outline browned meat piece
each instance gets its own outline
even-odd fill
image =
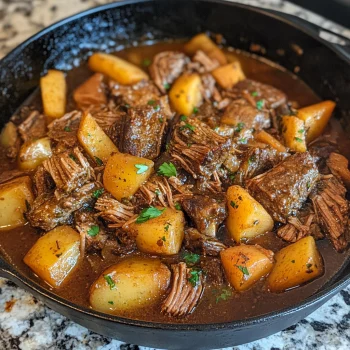
[[[269,171],[247,181],[247,187],[252,196],[266,209],[275,220],[286,224],[288,216],[296,216],[297,212],[306,200],[311,191],[315,185],[319,177],[319,173],[313,157],[307,152],[303,153],[297,153],[291,156]]]
[[[210,259],[205,259],[201,261],[200,265],[206,277],[206,281],[210,284],[216,286],[222,286],[225,281],[225,276],[220,259],[214,258],[208,258]]]
[[[349,226],[348,220],[349,212],[349,207],[348,202],[345,197],[346,193],[346,189],[338,179],[332,175],[324,176],[318,184],[315,190],[310,196],[313,204],[317,219],[322,229],[328,236],[337,251],[343,251],[348,246],[349,240],[349,234],[348,236]]]
[[[221,251],[227,248],[222,242],[215,238],[206,236],[206,235],[200,233],[197,229],[190,228],[185,231],[185,248],[189,250],[194,252],[199,253],[205,256],[209,255],[210,256],[219,256],[220,252]]]
[[[190,314],[194,309],[198,303],[204,291],[204,277],[202,272],[192,269],[187,268],[185,263],[181,262],[181,263],[172,265],[172,284],[170,293],[163,303],[161,309],[161,311],[172,316],[184,316]]]
[[[348,166],[349,163],[347,158],[340,154],[336,153],[331,153],[327,161],[327,165],[334,176],[335,176],[342,181],[348,190],[350,190],[350,172]]]
[[[34,175],[33,178],[34,186],[36,190],[36,195],[39,196],[45,193],[50,192],[54,189],[55,185],[55,184],[49,172],[47,172],[43,165],[40,165],[36,170]]]
[[[84,109],[89,107],[92,105],[103,105],[107,104],[107,99],[105,91],[104,81],[104,77],[101,73],[96,73],[87,80],[77,88],[75,90],[73,94],[74,101],[75,101],[79,109]]]
[[[110,87],[112,95],[119,98],[121,103],[127,106],[127,107],[132,106],[132,107],[141,106],[147,104],[151,100],[155,100],[159,99],[160,94],[156,86],[150,81],[143,80],[138,83],[130,86],[123,85],[119,85],[119,84],[113,81],[110,82]]]
[[[30,211],[27,214],[27,218],[32,226],[48,231],[59,225],[70,224],[71,222],[71,214],[83,207],[91,205],[93,201],[93,193],[100,188],[96,183],[88,183],[79,189],[67,195],[63,196],[58,200],[54,194],[55,193],[45,193],[37,197],[32,204]]]
[[[94,215],[91,211],[81,210],[83,211],[76,211],[74,214],[75,227],[80,234],[81,240],[80,248],[83,257],[85,251],[88,252],[92,252],[101,250],[104,246],[108,237],[108,235],[103,228]]]
[[[221,119],[222,124],[237,125],[241,123],[245,128],[250,129],[254,128],[256,130],[262,129],[270,127],[270,117],[268,111],[265,109],[259,109],[243,98],[232,101],[227,107]]]
[[[226,209],[225,198],[220,198],[217,200],[211,197],[204,195],[194,195],[190,197],[185,197],[181,202],[182,207],[194,223],[199,232],[206,235],[211,237],[215,237],[218,227],[225,219],[227,215]]]
[[[189,60],[187,56],[180,52],[172,51],[164,51],[159,53],[153,58],[153,62],[149,68],[150,74],[155,83],[161,92],[164,94],[166,93],[169,85],[170,85],[180,76]]]
[[[73,111],[66,114],[62,117],[53,121],[53,122],[48,125],[48,134],[49,138],[55,141],[64,148],[68,148],[73,147],[78,143],[77,133],[82,115],[81,111]]]
[[[56,194],[57,196],[57,189],[61,196],[62,191],[68,193],[80,187],[86,183],[94,179],[95,177],[94,171],[87,160],[77,147],[70,152],[65,152],[54,156],[44,161],[43,166],[53,179],[57,187]]]
[[[230,138],[219,135],[206,124],[195,118],[186,117],[182,116],[180,121],[175,126],[171,141],[169,147],[169,153],[183,169],[190,173],[196,180],[199,175],[210,178],[215,170],[219,168],[226,157],[231,145],[231,140]]]
[[[20,177],[26,175],[30,175],[31,173],[31,171],[25,171],[14,169],[12,170],[7,170],[0,173],[0,184],[4,183],[15,178]]]
[[[279,237],[288,242],[295,242],[299,240],[304,237],[311,235],[312,231],[311,229],[311,225],[314,219],[314,214],[310,214],[306,219],[303,224],[298,218],[293,216],[288,218],[288,223],[277,230],[277,234]]]
[[[15,114],[11,116],[10,121],[14,123],[14,124],[18,126],[27,119],[32,112],[35,111],[35,107],[30,105],[25,105],[21,107],[19,107],[19,109]]]
[[[192,58],[193,62],[197,62],[200,63],[201,66],[199,70],[200,73],[210,72],[220,66],[220,63],[215,59],[213,59],[207,56],[202,50],[198,50]]]
[[[135,156],[153,159],[159,156],[167,120],[160,105],[159,100],[151,100],[148,105],[130,108],[127,115],[123,130],[123,136],[120,142],[119,147],[121,151]]]
[[[37,111],[32,111],[29,115],[26,120],[23,121],[18,127],[18,131],[23,141],[24,142],[25,142],[39,138],[44,137],[46,134],[46,120],[45,116],[41,114]]]
[[[98,211],[98,215],[110,223],[108,226],[112,228],[118,228],[122,227],[129,221],[134,217],[134,207],[123,204],[118,201],[107,194],[105,194],[98,198],[94,208]]]
[[[202,94],[206,102],[211,102],[211,98],[215,96],[215,98],[219,100],[221,99],[221,95],[220,94],[215,86],[216,82],[212,75],[210,74],[205,74],[201,76],[202,86]]]
[[[246,80],[241,81],[234,85],[232,91],[226,92],[226,96],[237,98],[244,97],[250,95],[254,99],[255,103],[259,101],[263,100],[266,108],[274,109],[286,103],[287,99],[286,95],[281,91],[277,89],[272,86],[248,79],[244,79]]]
[[[214,129],[220,122],[221,114],[213,105],[213,103],[209,102],[205,102],[198,108],[198,112],[196,115],[197,118],[206,123],[208,123],[209,126]]]

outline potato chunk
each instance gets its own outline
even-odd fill
[[[107,161],[111,154],[118,151],[117,147],[97,123],[90,113],[85,113],[82,118],[79,127],[77,136],[80,143],[88,154],[96,161],[98,165],[101,165]]]
[[[13,122],[8,122],[3,128],[1,131],[0,138],[0,142],[1,146],[6,147],[10,147],[14,146],[16,142],[18,137],[17,132],[17,128]]]
[[[148,179],[151,174],[154,164],[151,160],[134,156],[129,154],[115,153],[109,159],[104,170],[103,181],[104,187],[118,200],[134,195],[141,185]]]
[[[312,236],[308,236],[280,250],[275,256],[276,264],[268,278],[268,287],[273,292],[281,292],[287,289],[300,285],[321,275],[323,271],[323,263],[322,258],[318,251],[314,238]]]
[[[27,207],[33,203],[34,197],[32,191],[32,185],[31,180],[28,176],[24,176],[0,185],[0,230],[11,229],[20,226],[24,225],[27,221],[23,215],[28,209]]]
[[[263,130],[262,130],[258,133],[257,133],[255,137],[256,141],[264,143],[270,146],[275,149],[279,152],[285,152],[287,151],[285,147],[274,137],[265,131]]]
[[[147,253],[163,255],[170,255],[177,254],[181,247],[184,236],[184,229],[185,221],[183,211],[169,208],[157,208],[161,210],[164,209],[163,213],[159,216],[142,223],[135,222],[129,226],[129,229],[136,233],[136,243],[139,250]]]
[[[238,291],[244,291],[250,287],[264,276],[265,276],[272,270],[274,262],[273,259],[273,252],[265,249],[258,245],[243,245],[232,247],[225,250],[221,251],[220,256],[229,283]]]
[[[189,42],[185,44],[184,49],[186,53],[192,56],[197,52],[195,51],[201,50],[205,53],[212,59],[216,60],[222,65],[227,64],[227,59],[224,53],[204,32],[193,37]]]
[[[252,238],[256,236],[272,230],[274,223],[272,218],[262,206],[244,189],[241,186],[235,185],[230,187],[227,192],[227,204],[229,211],[227,222],[227,228],[232,238],[238,243],[244,238]]]
[[[306,107],[299,109],[297,115],[298,118],[304,121],[305,125],[306,133],[306,139],[307,143],[312,141],[322,134],[329,120],[336,105],[333,101],[324,101],[319,103]]]
[[[175,110],[180,114],[189,115],[193,113],[194,108],[199,106],[202,102],[202,88],[201,79],[198,74],[184,74],[177,79],[173,85],[169,93],[170,102]]]
[[[50,231],[40,238],[29,251],[24,258],[24,262],[42,279],[53,287],[59,287],[66,281],[76,267],[80,257],[80,234],[68,226],[59,226]]]
[[[49,70],[46,76],[42,77],[40,80],[40,84],[43,106],[45,115],[51,118],[58,118],[62,117],[65,113],[66,105],[66,101],[67,87],[64,73],[56,70]]]
[[[93,54],[89,59],[88,64],[90,69],[96,72],[102,73],[109,77],[113,79],[120,84],[129,85],[135,84],[140,81],[145,79],[148,80],[149,76],[142,69],[127,61],[116,56],[99,52]]]
[[[304,152],[307,150],[305,136],[305,126],[304,122],[300,119],[294,116],[282,116],[282,133],[286,146],[292,150],[296,152]]]
[[[29,170],[37,168],[43,161],[52,156],[52,152],[50,139],[47,137],[45,137],[34,141],[30,141],[25,143],[21,146],[20,151],[18,155],[18,165],[21,170]]]
[[[225,89],[231,89],[234,85],[240,81],[245,79],[245,75],[242,69],[239,61],[236,61],[220,67],[219,67],[212,71],[212,74],[215,79],[220,86]]]
[[[113,314],[119,314],[125,312],[137,310],[147,307],[159,301],[169,286],[171,274],[168,268],[158,259],[154,259],[138,257],[131,257],[123,260],[105,270],[92,286],[90,292],[90,304],[93,309],[103,312]]]

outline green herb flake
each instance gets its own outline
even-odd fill
[[[73,154],[69,154],[69,156],[73,161],[77,161],[77,159]]]
[[[155,192],[156,195],[159,196],[161,195],[161,193],[159,189],[156,189]]]
[[[146,172],[149,168],[150,167],[144,164],[135,164],[135,168],[138,169],[136,173],[137,174],[142,174]]]
[[[238,205],[233,201],[230,202],[231,207],[236,208],[238,208]]]
[[[246,266],[238,265],[234,265],[245,275],[249,275],[249,272]]]
[[[299,131],[298,129],[298,133],[302,134],[306,131],[304,129],[300,129]]]
[[[216,297],[216,303],[217,303],[221,301],[225,301],[229,299],[232,295],[232,291],[231,290],[227,288],[224,288],[221,290],[221,294]]]
[[[168,177],[177,176],[177,172],[176,168],[173,163],[169,162],[170,163],[165,162],[159,167],[158,172],[158,174],[161,175]]]
[[[181,115],[180,118],[180,120],[185,122],[186,120],[187,122],[187,116],[183,115]]]
[[[305,265],[307,266],[306,267],[309,269],[313,266],[311,265],[313,264],[309,263]]]
[[[125,104],[124,107],[128,109],[131,107],[129,104]]]
[[[158,119],[160,123],[163,123],[164,121],[165,120],[161,117]]]
[[[196,107],[193,108],[193,113],[196,114],[198,113],[199,109]]]
[[[239,132],[243,130],[245,126],[246,125],[242,122],[239,122],[236,127],[235,130],[235,132]]]
[[[161,240],[165,242],[166,241],[166,237],[164,235],[161,239],[163,239]]]
[[[156,105],[153,107],[156,112],[160,111],[161,108],[160,105]]]
[[[170,223],[167,223],[164,228],[167,233],[169,229],[169,227],[172,225]]]
[[[162,86],[164,86],[165,90],[169,90],[170,88],[170,84],[168,83],[166,83]]]
[[[99,158],[95,156],[95,160],[98,165],[101,166],[103,165],[103,161]]]
[[[64,131],[69,132],[71,132],[72,131],[70,127],[68,126],[67,125],[64,129]]]
[[[189,265],[193,265],[199,262],[200,258],[200,255],[192,253],[187,253],[186,251],[183,256],[183,260]]]
[[[254,97],[257,97],[259,95],[257,91],[254,91],[250,94]]]
[[[174,205],[177,211],[178,210],[182,210],[182,208],[180,204],[179,203],[175,203],[175,205]]]
[[[150,66],[152,62],[151,59],[147,58],[143,60],[142,64],[145,68],[146,67]]]
[[[108,301],[108,304],[114,305],[114,302],[112,301]]]
[[[294,140],[300,143],[304,142],[303,141],[302,139],[298,137],[294,137]]]
[[[152,106],[155,105],[156,101],[154,100],[149,100],[147,103],[147,104]]]
[[[258,110],[262,110],[265,104],[265,100],[261,99],[263,100],[258,100],[256,103],[256,107]]]
[[[99,189],[98,189],[93,192],[92,197],[96,199],[97,199],[103,194],[104,190],[103,188]]]
[[[115,288],[116,287],[115,283],[111,277],[110,275],[105,275],[103,276],[106,281],[108,284],[111,290]]]
[[[242,144],[247,144],[247,138],[241,138],[237,141]]]
[[[189,276],[188,280],[192,285],[194,287],[198,284],[200,277],[201,271],[199,270],[191,270],[190,273],[190,278]]]
[[[158,209],[152,206],[149,207],[144,209],[143,209],[137,218],[136,221],[137,224],[143,223],[153,218],[159,217],[165,210],[165,208],[161,210]]]
[[[100,230],[99,226],[98,225],[94,225],[92,226],[91,226],[87,232],[90,237],[94,237],[97,236]]]

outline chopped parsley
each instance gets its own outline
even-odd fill
[[[100,230],[99,226],[98,225],[94,225],[92,226],[91,226],[87,232],[90,237],[94,237],[97,236]]]
[[[238,205],[233,201],[230,202],[231,207],[236,208],[238,208]]]
[[[97,199],[103,194],[104,190],[103,188],[99,189],[98,189],[93,192],[92,197]]]
[[[170,89],[170,84],[169,83],[165,83],[164,86],[165,89],[168,90]]]
[[[170,223],[167,223],[164,228],[167,233],[169,229],[169,227],[172,225]]]
[[[170,163],[165,162],[159,167],[158,172],[158,174],[161,175],[168,177],[177,176],[177,172],[176,168],[173,163],[169,162]]]
[[[254,91],[250,94],[254,97],[257,97],[259,95],[257,91]]]
[[[165,208],[161,210],[158,209],[152,206],[150,206],[150,207],[143,209],[138,217],[137,216],[136,223],[139,223],[137,224],[143,223],[153,218],[159,217],[165,210]]]
[[[143,66],[147,67],[151,65],[152,62],[151,59],[147,58],[145,59],[144,59],[142,63],[143,65]]]
[[[246,266],[238,265],[234,265],[245,275],[249,275],[249,272]]]
[[[156,112],[160,111],[161,108],[160,105],[156,105],[153,107]]]
[[[109,304],[114,305],[114,302],[112,301],[108,301]]]
[[[152,106],[155,105],[156,101],[154,100],[149,100],[147,103],[147,104]]]
[[[131,107],[129,104],[125,104],[124,107],[128,109]]]
[[[185,264],[191,265],[196,264],[200,259],[200,255],[192,253],[187,253],[186,251],[183,256],[183,260],[187,263]]]
[[[256,159],[257,158],[253,155],[254,156],[249,157],[248,162],[249,165],[253,163]]]
[[[232,291],[231,290],[227,288],[223,288],[220,295],[217,295],[216,299],[216,303],[217,303],[222,300],[225,301],[229,299],[232,295]]]
[[[199,280],[199,279],[201,272],[200,270],[191,270],[190,273],[190,278],[189,276],[188,280],[193,286],[194,287],[198,284]]]
[[[235,132],[239,132],[242,131],[245,126],[246,125],[242,122],[239,122],[236,127],[235,130]]]
[[[165,242],[166,241],[166,237],[164,235],[161,239],[163,239],[161,240]]]
[[[187,116],[183,115],[181,115],[180,118],[181,121],[187,121]]]
[[[71,132],[72,131],[70,127],[68,126],[67,125],[64,129],[64,131],[69,132]]]
[[[164,121],[165,120],[161,117],[158,119],[160,123],[163,123]]]
[[[73,154],[69,154],[69,156],[73,161],[77,161],[77,159]]]
[[[199,111],[197,107],[195,107],[193,109],[193,113],[195,114],[199,112],[197,111]]]
[[[306,265],[306,266],[308,269],[312,267],[312,265],[313,264],[309,263],[307,264]]]
[[[115,288],[116,287],[115,283],[111,277],[110,275],[105,275],[103,276],[106,281],[108,284],[111,290]]]
[[[146,172],[148,169],[150,167],[144,164],[135,164],[135,168],[138,169],[136,173],[138,174],[142,174]]]
[[[175,206],[176,210],[182,210],[182,208],[180,204],[179,203],[175,203]]]
[[[304,142],[303,141],[302,139],[298,137],[294,137],[294,140],[300,143]]]
[[[302,134],[306,131],[304,129],[300,129],[299,131],[298,129],[298,133]]]
[[[265,104],[265,100],[258,100],[256,103],[256,107],[258,110],[262,110]]]
[[[237,141],[240,142],[242,144],[247,144],[247,138],[241,138]]]
[[[155,192],[156,195],[159,196],[161,195],[161,193],[159,189],[156,189]]]
[[[95,155],[95,160],[98,165],[101,166],[103,165],[103,161],[99,158],[96,156]]]

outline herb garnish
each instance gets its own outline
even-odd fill
[[[149,100],[147,103],[147,104],[152,106],[155,105],[156,101],[154,100]]]
[[[183,115],[181,115],[180,118],[181,121],[187,121],[187,116]]]
[[[186,263],[186,264],[191,265],[196,264],[200,259],[200,255],[192,253],[186,253],[188,252],[184,253],[183,258]]]
[[[235,132],[239,132],[243,130],[242,129],[246,126],[245,125],[243,122],[239,122],[236,127],[235,130]]]
[[[241,138],[237,141],[240,142],[242,144],[247,144],[247,138]]]
[[[167,226],[166,224],[164,228],[167,233],[169,229],[169,227],[172,225],[170,223],[167,223]]]
[[[165,242],[166,241],[166,237],[164,235],[161,239],[163,239],[161,240]]]
[[[234,265],[245,275],[249,275],[249,272],[246,266],[238,265]]]
[[[147,67],[151,65],[152,61],[148,58],[147,58],[145,59],[144,59],[142,63],[143,65],[143,66]]]
[[[72,131],[70,127],[68,126],[67,125],[64,129],[64,131],[69,132],[71,132]]]
[[[156,105],[153,107],[156,112],[160,111],[161,108],[160,105]]]
[[[236,208],[238,208],[238,205],[233,201],[230,202],[231,207]]]
[[[92,197],[97,199],[103,194],[104,190],[103,188],[99,189],[98,189],[93,192]]]
[[[179,203],[175,203],[175,205],[174,205],[177,211],[178,210],[182,210],[182,208],[180,204]]]
[[[115,288],[116,287],[115,283],[111,277],[110,275],[105,275],[103,276],[106,281],[108,284],[111,290]]]
[[[135,168],[138,169],[136,173],[137,174],[141,174],[147,171],[149,167],[147,165],[143,164],[135,164]]]
[[[193,132],[195,130],[195,126],[191,125],[192,124],[184,123],[186,124],[182,126],[181,125],[180,130],[188,129]]]
[[[299,131],[298,129],[298,133],[302,134],[306,131],[304,129],[300,129]]]
[[[254,91],[250,94],[254,97],[257,97],[259,95],[257,91]]]
[[[164,121],[165,120],[161,117],[158,119],[160,123],[163,123]]]
[[[227,288],[224,288],[221,290],[221,294],[216,297],[216,303],[217,303],[222,300],[226,301],[227,300],[232,296],[232,292],[231,290]]]
[[[161,193],[159,189],[156,189],[155,192],[156,195],[159,196],[161,195]]]
[[[300,143],[304,142],[303,141],[301,138],[296,137],[294,137],[294,140]]]
[[[69,156],[73,161],[77,161],[77,159],[73,154],[69,154]]]
[[[96,156],[95,155],[95,160],[98,165],[101,166],[103,165],[103,161],[99,158]]]
[[[194,114],[198,113],[199,109],[196,107],[193,108],[193,112]]]
[[[112,301],[108,301],[109,304],[113,305],[115,303]]]
[[[136,223],[143,223],[153,218],[159,217],[165,210],[165,208],[161,210],[158,209],[152,206],[149,207],[144,209],[143,209],[138,217],[137,216]]]
[[[169,83],[165,83],[164,86],[165,89],[168,90],[170,89],[170,84]]]
[[[262,110],[263,106],[264,108],[265,100],[258,100],[256,103],[256,107],[258,110]]]
[[[100,229],[98,225],[95,225],[91,226],[87,232],[89,236],[94,237],[99,234]]]
[[[159,167],[158,172],[158,174],[161,175],[168,177],[177,176],[177,172],[176,168],[173,163],[169,162],[170,163],[165,162]]]
[[[201,271],[199,270],[191,270],[190,273],[191,277],[188,278],[188,280],[193,286],[194,287],[198,284],[199,280],[199,275],[200,277]]]

